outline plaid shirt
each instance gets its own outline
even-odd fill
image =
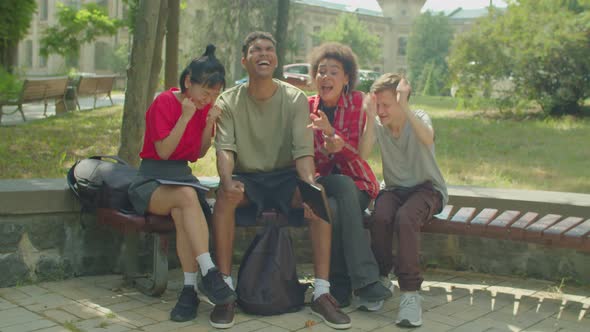
[[[372,170],[367,162],[360,157],[358,149],[366,121],[366,116],[362,109],[363,93],[354,90],[352,93],[341,96],[336,110],[334,114],[334,120],[332,124],[335,130],[335,134],[342,138],[345,143],[341,151],[334,154],[329,154],[324,148],[324,139],[322,131],[318,130],[314,132],[314,136],[315,164],[318,175],[323,176],[327,175],[333,172],[334,168],[338,169],[340,174],[348,176],[352,178],[359,190],[367,192],[371,198],[375,198],[379,191],[379,184]],[[311,113],[317,114],[320,103],[319,94],[308,98]]]

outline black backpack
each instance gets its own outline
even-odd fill
[[[297,276],[295,258],[289,233],[287,227],[280,227],[272,223],[267,225],[262,234],[257,234],[245,253],[239,271],[236,292],[238,297],[237,301],[243,311],[249,314],[262,315],[275,315],[299,311],[304,305],[304,298],[308,285],[300,283]]]
[[[72,166],[68,172],[67,177],[68,186],[79,200],[83,210],[89,211],[93,211],[97,208],[112,208],[128,212],[133,212],[133,208],[129,200],[127,191],[134,177],[137,173],[137,169],[130,165],[125,161],[116,156],[92,156],[92,157],[78,161]]]

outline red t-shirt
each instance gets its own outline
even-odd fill
[[[182,105],[173,92],[178,90],[178,88],[173,88],[169,90],[162,92],[152,103],[146,113],[146,128],[143,146],[140,156],[143,159],[161,160],[156,151],[155,142],[167,137],[175,126],[182,113]],[[168,159],[171,160],[186,160],[194,162],[199,158],[203,131],[206,125],[206,120],[211,104],[208,104],[202,109],[197,110],[189,121],[178,145]]]

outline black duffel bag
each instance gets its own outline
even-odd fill
[[[304,298],[308,285],[300,283],[297,276],[295,258],[288,229],[271,223],[265,228],[263,233],[256,236],[245,253],[239,270],[236,291],[238,298],[237,302],[243,311],[249,314],[262,315],[275,315],[299,311],[304,305]]]
[[[137,169],[130,165],[125,161],[116,156],[94,156],[78,161],[72,166],[68,172],[67,177],[68,186],[79,200],[84,211],[93,211],[97,208],[112,208],[128,212],[132,212],[133,208],[129,200],[127,191],[133,179],[137,173]]]

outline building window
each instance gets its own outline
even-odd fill
[[[295,30],[296,30],[296,46],[298,51],[303,51],[305,48],[305,29],[303,24],[298,24]]]
[[[319,34],[321,30],[321,27],[319,26],[314,26],[313,29],[312,42],[312,46],[314,47],[319,45],[320,44],[320,40],[317,34]]]
[[[47,65],[47,58],[43,56],[39,55],[39,67],[41,68],[45,68]]]
[[[42,0],[40,1],[39,12],[39,17],[41,21],[46,21],[48,18],[48,0]]]
[[[98,6],[100,6],[104,8],[108,11],[108,2],[110,1],[106,0],[97,0],[96,2]]]
[[[29,68],[31,68],[33,64],[33,44],[32,40],[26,40],[25,45],[25,61],[24,65]]]
[[[103,42],[96,42],[95,47],[95,70],[106,70],[110,69],[111,62],[110,60],[113,56],[113,52],[112,47],[110,44]]]
[[[403,56],[407,55],[406,54],[407,42],[407,37],[403,36],[398,38],[398,55]]]
[[[63,3],[69,7],[76,9],[80,9],[81,7],[81,5],[80,0],[68,0]]]

